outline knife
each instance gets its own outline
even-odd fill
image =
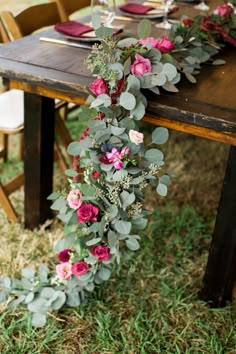
[[[51,38],[45,37],[40,37],[40,41],[51,43],[59,44],[74,47],[85,49],[90,49],[90,51],[92,47],[90,45],[86,44],[77,43],[67,40],[63,40]]]

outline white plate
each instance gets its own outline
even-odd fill
[[[149,19],[162,18],[164,15],[164,11],[160,11],[160,10],[153,9],[144,14],[135,14],[123,11],[120,8],[120,13],[121,11],[122,15],[134,18],[140,18],[145,19],[143,18]]]
[[[77,41],[94,42],[99,40],[98,37],[96,37],[95,31],[91,31],[86,33],[85,34],[80,36],[80,37],[71,36],[67,35],[63,35],[68,39],[72,39],[76,41]]]

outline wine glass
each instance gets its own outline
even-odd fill
[[[111,25],[115,17],[116,5],[115,0],[91,0],[91,11],[92,15],[96,13],[100,15],[101,25],[107,27],[111,27]]]
[[[209,10],[209,6],[205,3],[205,0],[201,0],[199,4],[193,7],[196,9],[202,11],[207,11]]]
[[[171,5],[173,4],[174,0],[164,0],[165,7],[164,8],[164,16],[162,22],[155,25],[158,28],[167,29],[167,30],[171,28],[172,26],[170,22],[168,20],[168,15],[170,8]]]

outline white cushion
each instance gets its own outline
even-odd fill
[[[7,91],[0,94],[0,129],[15,129],[23,125],[24,123],[24,97],[23,99],[24,92],[21,90],[12,89],[12,90]]]

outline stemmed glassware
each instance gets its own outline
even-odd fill
[[[168,15],[170,8],[174,1],[175,0],[164,0],[165,7],[164,10],[164,16],[162,22],[155,25],[158,28],[167,29],[167,30],[171,28],[172,26],[170,22],[168,20]]]
[[[205,3],[205,0],[201,0],[199,4],[193,7],[196,9],[202,11],[207,11],[209,10],[209,6]]]
[[[106,27],[111,27],[111,25],[115,17],[116,5],[115,0],[91,0],[91,10],[92,16],[94,13],[98,13],[100,16],[101,21],[101,25],[105,26]]]

